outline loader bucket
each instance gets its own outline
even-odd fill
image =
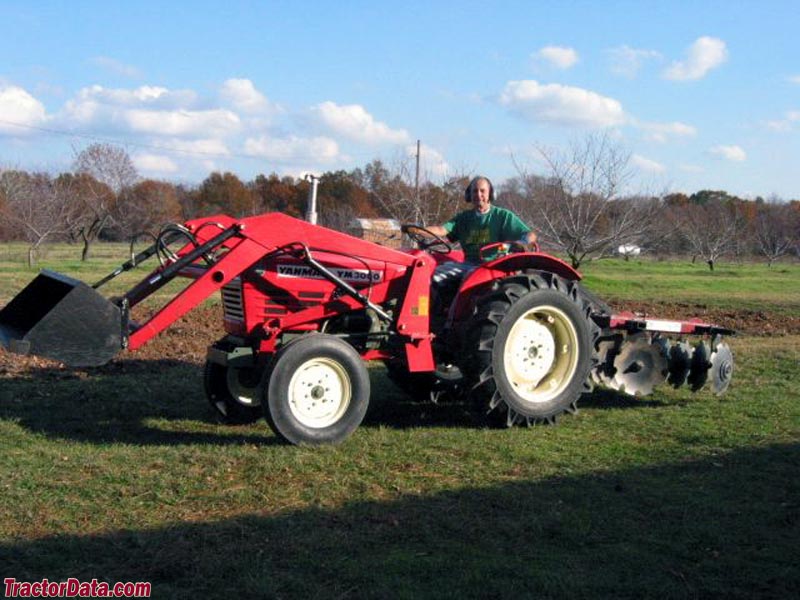
[[[36,355],[57,360],[74,367],[98,366],[106,363],[123,347],[123,319],[122,310],[85,283],[61,274],[44,270],[0,311],[0,345],[15,353]]]

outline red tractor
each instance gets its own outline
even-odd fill
[[[579,398],[596,384],[642,396],[664,381],[698,390],[711,378],[713,390],[721,394],[730,382],[734,358],[721,336],[732,332],[701,321],[668,321],[614,313],[580,284],[581,275],[561,260],[541,252],[510,253],[506,244],[493,244],[482,251],[493,259],[465,269],[462,253],[418,225],[403,227],[419,249],[396,250],[276,213],[237,220],[221,215],[166,227],[151,246],[93,286],[53,272],[42,272],[0,311],[0,344],[13,352],[46,356],[76,367],[103,365],[122,349],[136,350],[217,290],[221,292],[226,335],[209,347],[204,374],[206,397],[225,423],[251,423],[263,414],[275,433],[291,443],[336,443],[348,437],[362,421],[371,395],[366,360],[384,361],[390,378],[408,391],[436,399],[444,393],[466,400],[491,422],[507,426],[555,420],[562,412],[575,412]],[[178,275],[194,280],[144,323],[135,323],[130,316],[135,305]],[[96,290],[107,281],[156,254],[161,264],[121,297],[107,299]],[[687,341],[670,342],[665,334],[706,338],[693,347]]]

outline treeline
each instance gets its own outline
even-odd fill
[[[546,155],[547,173],[530,173],[518,167],[518,175],[497,186],[497,203],[512,208],[538,232],[544,248],[566,254],[574,266],[617,253],[620,248],[638,248],[647,253],[687,255],[712,267],[723,256],[761,256],[770,264],[783,256],[800,254],[800,201],[783,201],[777,198],[744,200],[722,191],[703,190],[693,194],[621,195],[628,174],[626,156],[603,138],[588,138],[570,154]],[[311,183],[305,179],[269,174],[245,182],[234,174],[214,172],[196,187],[140,178],[127,153],[118,147],[95,143],[78,154],[70,172],[57,174],[0,168],[0,241],[27,241],[30,263],[35,262],[39,247],[47,242],[68,241],[79,244],[84,260],[97,240],[122,241],[156,234],[164,224],[220,213],[241,217],[276,211],[302,218],[306,211]],[[346,231],[355,217],[384,217],[422,225],[441,223],[466,206],[462,199],[471,174],[454,175],[437,183],[426,181],[417,189],[407,169],[391,169],[376,159],[360,169],[326,172],[319,177],[317,204],[320,225]]]

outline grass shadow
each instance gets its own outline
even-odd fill
[[[795,477],[800,458],[799,445],[780,445],[744,450],[693,461],[545,480],[512,482],[488,488],[465,488],[423,497],[408,494],[389,501],[357,501],[335,509],[308,508],[272,515],[267,505],[262,513],[226,518],[213,522],[178,523],[151,529],[136,529],[93,535],[63,535],[31,540],[4,540],[0,545],[3,575],[20,581],[63,580],[150,581],[154,597],[365,598],[742,598],[790,598],[800,589],[800,564],[796,559],[796,541],[800,536],[800,481]]]
[[[263,423],[242,427],[217,426],[213,411],[208,404],[202,388],[202,367],[194,363],[171,359],[151,360],[116,360],[101,367],[80,370],[51,367],[32,368],[4,379],[0,399],[0,419],[13,420],[30,431],[54,437],[94,443],[125,443],[151,445],[207,444],[222,445],[247,443],[270,444],[279,443]],[[191,426],[174,430],[168,422],[192,422]]]

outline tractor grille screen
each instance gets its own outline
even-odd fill
[[[242,290],[242,284],[240,279],[236,278],[224,286],[221,290],[223,309],[225,318],[229,320],[244,321],[244,310]]]

